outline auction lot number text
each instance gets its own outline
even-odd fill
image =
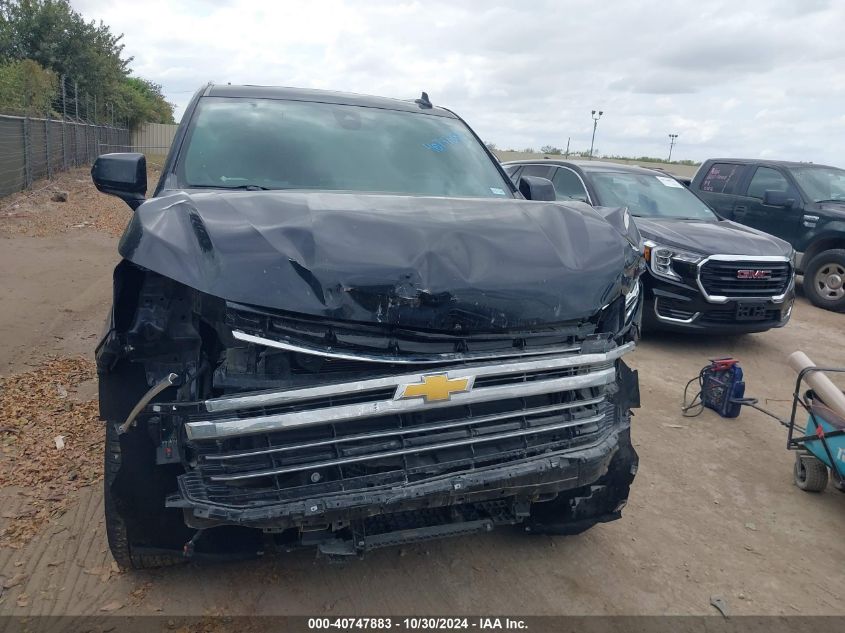
[[[447,617],[425,617],[385,618],[350,617],[346,618],[308,618],[308,630],[330,630],[349,631],[372,630],[389,630],[393,629],[401,631],[436,630],[528,630],[524,620],[507,618],[491,617],[470,618],[462,617],[451,618]]]

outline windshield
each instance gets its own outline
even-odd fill
[[[805,166],[789,168],[799,185],[809,198],[816,202],[827,201],[845,201],[845,170],[828,167]]]
[[[202,98],[193,119],[177,167],[177,176],[182,187],[296,189],[337,190],[435,196],[512,197],[511,190],[483,147],[461,121],[447,117],[366,107],[280,100],[231,98]]]
[[[633,216],[644,217],[707,220],[713,220],[716,216],[709,208],[682,184],[670,176],[616,172],[599,172],[591,174],[591,181],[598,194],[599,201],[602,206],[616,206],[627,207]]]

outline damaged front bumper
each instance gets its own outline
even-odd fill
[[[236,509],[194,498],[192,489],[196,483],[189,478],[180,480],[180,493],[168,499],[168,506],[184,508],[188,524],[199,529],[221,525],[244,525],[277,532],[281,525],[305,530],[300,536],[300,544],[315,544],[326,554],[351,555],[374,549],[452,535],[491,530],[498,525],[524,524],[526,532],[553,534],[577,534],[596,524],[620,519],[639,461],[630,441],[628,426],[614,429],[593,446],[573,451],[564,451],[508,465],[428,481],[420,484],[295,501],[251,509]]]
[[[599,522],[618,518],[638,463],[630,442],[630,408],[638,405],[637,379],[620,358],[634,347],[605,339],[564,354],[437,367],[426,370],[302,388],[234,394],[197,403],[157,403],[150,406],[174,459],[181,459],[185,472],[178,477],[178,491],[167,498],[167,506],[182,509],[186,523],[197,530],[230,524],[292,535],[298,544],[316,544],[329,553],[352,553],[385,545],[489,529],[495,525],[522,523],[528,531],[575,533]]]

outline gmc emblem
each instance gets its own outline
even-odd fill
[[[737,271],[737,279],[744,279],[757,280],[764,279],[772,279],[772,270],[761,270],[741,269]]]

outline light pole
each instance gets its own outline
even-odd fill
[[[670,139],[670,146],[668,160],[667,162],[671,162],[671,160],[672,150],[678,136],[678,134],[676,133],[671,133],[668,135]]]
[[[591,115],[594,122],[590,150],[589,157],[592,158],[593,154],[595,135],[596,133],[597,123],[603,114],[603,111],[592,110]]]

